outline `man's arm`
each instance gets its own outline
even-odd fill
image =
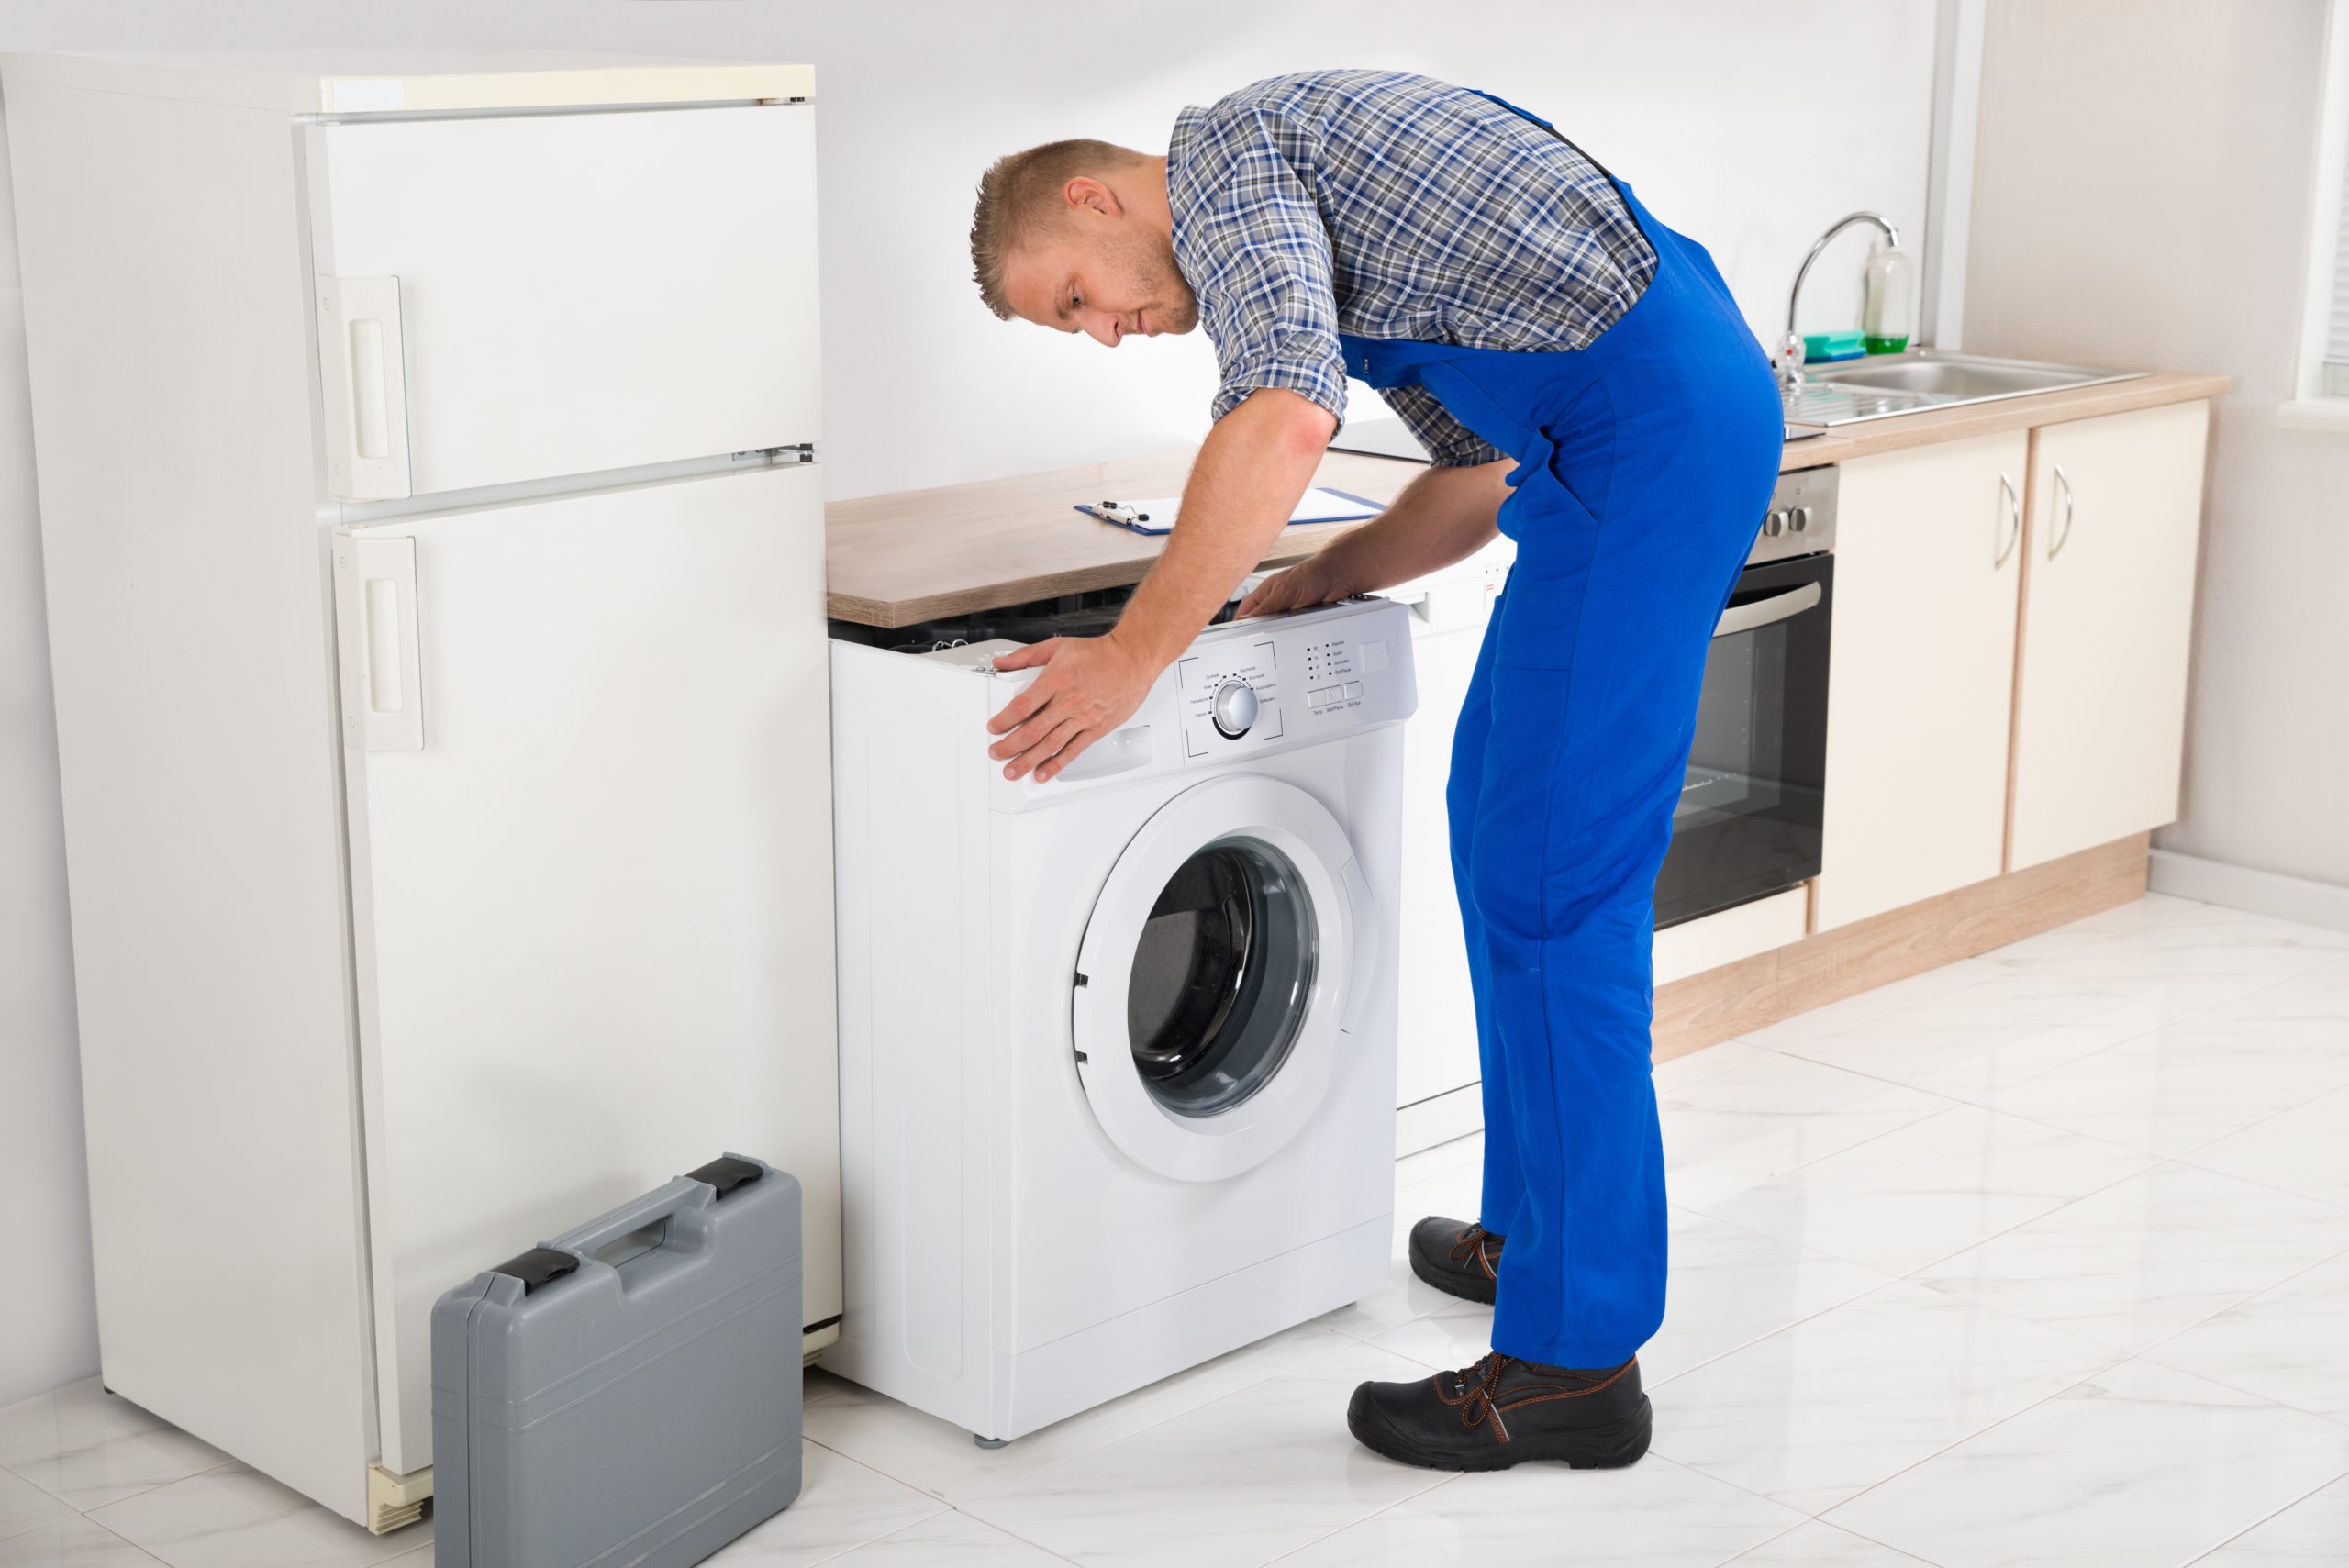
[[[1035,682],[996,714],[988,728],[1002,739],[990,747],[990,756],[1006,762],[1006,776],[1050,779],[1091,745],[1130,718],[1161,672],[1187,647],[1286,526],[1336,427],[1335,417],[1310,398],[1284,388],[1259,388],[1215,423],[1194,464],[1167,546],[1109,634],[1097,639],[1052,639],[997,659],[999,670],[1044,667]]]
[[[1505,479],[1513,463],[1507,459],[1476,466],[1432,468],[1415,477],[1389,508],[1373,521],[1337,539],[1308,561],[1267,579],[1241,606],[1241,616],[1270,614],[1335,602],[1355,594],[1375,592],[1463,560],[1497,536],[1498,509],[1509,494]]]
[[[1314,474],[1338,423],[1324,408],[1298,393],[1279,387],[1255,390],[1212,428],[1186,481],[1177,522],[1160,560],[1133,594],[1111,636],[1124,641],[1156,673],[1182,653],[1279,538]]]

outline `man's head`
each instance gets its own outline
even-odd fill
[[[1165,189],[1163,160],[1104,142],[1080,139],[1050,143],[1001,158],[982,177],[971,235],[974,272],[984,301],[1002,319],[1018,317],[1064,331],[1083,331],[1112,348],[1127,334],[1186,333],[1197,323],[1197,299],[1175,263]]]

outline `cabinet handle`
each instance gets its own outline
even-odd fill
[[[2072,528],[2074,510],[2072,485],[2059,463],[2053,466],[2054,480],[2060,497],[2062,523],[2059,530],[2051,541],[2047,556],[2050,561],[2054,560],[2067,540]]]
[[[2009,527],[2007,540],[1998,550],[1994,557],[1994,570],[2003,567],[2019,545],[2021,532],[2021,524],[2019,495],[2009,474],[2002,471],[1999,476],[1999,485],[2004,499]]]

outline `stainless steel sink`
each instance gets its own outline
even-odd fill
[[[1794,425],[1835,426],[1956,406],[2138,378],[2150,373],[1998,359],[1921,350],[1895,356],[1884,356],[1806,369],[1801,385],[1781,388],[1787,420]]]

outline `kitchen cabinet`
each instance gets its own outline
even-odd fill
[[[1825,930],[1999,874],[2002,859],[2028,432],[2020,429],[1847,461],[1841,471],[1820,875],[1817,881],[1816,929]]]
[[[2209,403],[2198,401],[2043,427],[2034,432],[2015,710],[2013,796],[2007,870],[2019,870],[2166,823],[2176,817]]]

